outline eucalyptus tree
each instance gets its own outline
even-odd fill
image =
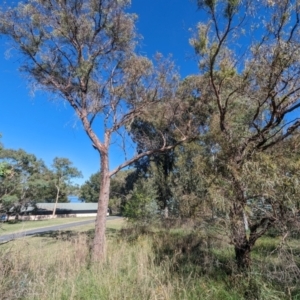
[[[51,181],[54,185],[56,189],[55,205],[54,206],[53,213],[53,217],[56,213],[56,210],[57,204],[59,200],[61,191],[65,186],[71,185],[71,181],[73,178],[77,178],[82,176],[81,172],[76,168],[75,168],[70,160],[66,158],[61,158],[57,157],[53,159],[52,170],[52,176]]]
[[[127,175],[125,187],[127,191],[127,193],[133,189],[135,183],[139,182],[139,184],[136,184],[135,189],[137,191],[139,186],[143,187],[141,181],[145,180],[146,181],[151,177],[151,183],[152,187],[156,190],[156,197],[157,205],[160,211],[164,212],[164,216],[167,218],[169,214],[169,202],[172,196],[170,188],[170,175],[173,170],[174,160],[175,159],[174,150],[171,150],[166,153],[159,154],[155,154],[147,157],[135,164],[135,168],[132,172]],[[128,197],[123,199],[122,206],[125,207],[125,202],[127,202],[129,198]]]
[[[122,210],[122,205],[125,201],[128,194],[133,188],[133,185],[137,178],[138,177],[134,176],[135,171],[131,169],[127,170],[122,170],[116,174],[111,178],[109,208],[114,212]],[[100,172],[91,175],[89,179],[80,187],[80,191],[79,196],[80,200],[86,202],[98,202],[99,195],[100,191],[100,185],[99,176],[101,176]]]
[[[197,141],[178,147],[175,151],[174,156],[176,157],[172,173],[170,174],[169,185],[172,195],[172,201],[170,204],[171,211],[173,214],[183,218],[197,219],[202,218],[209,218],[214,216],[214,211],[218,210],[214,206],[217,204],[208,197],[210,183],[212,180],[211,164],[209,163],[210,159],[205,150],[207,150]]]
[[[0,178],[0,202],[2,209],[7,210],[13,208],[16,212],[27,202],[32,200],[31,196],[34,190],[37,190],[40,183],[38,177],[42,175],[46,167],[42,161],[37,159],[34,155],[28,153],[21,149],[17,150],[3,148],[0,152],[0,163],[5,166],[5,171]]]
[[[296,177],[290,175],[293,169],[290,163],[286,163],[284,173],[279,171],[287,157],[279,155],[281,147],[287,147],[289,140],[295,136],[300,125],[299,113],[300,81],[300,7],[298,1],[290,0],[265,0],[261,1],[231,0],[222,1],[214,0],[198,0],[198,7],[205,12],[203,22],[198,24],[196,34],[190,41],[197,55],[199,68],[199,79],[200,101],[210,103],[212,111],[206,139],[210,141],[209,148],[214,159],[212,171],[215,175],[214,188],[211,192],[211,196],[225,203],[224,208],[228,212],[231,243],[234,245],[237,263],[240,268],[245,269],[250,268],[250,253],[257,239],[264,235],[268,229],[283,220],[278,211],[293,211],[296,202],[286,200],[295,198],[291,189],[284,189],[285,182],[292,182],[297,186],[297,181],[293,181]],[[294,192],[299,197],[299,189],[295,186]],[[245,230],[248,219],[250,234]]]
[[[100,182],[99,180],[100,172],[98,172],[96,173],[91,175],[88,180],[85,181],[83,185],[81,185],[80,190],[80,195],[79,197],[81,201],[88,202],[98,202],[99,195],[100,191]]]
[[[53,164],[52,169],[49,169],[42,160],[37,159],[35,155],[27,153],[27,152],[21,149],[18,150],[2,148],[0,152],[0,165],[4,166],[3,171],[0,175],[0,203],[3,210],[8,211],[13,209],[16,214],[21,208],[29,203],[42,202],[42,201],[51,202],[64,202],[68,201],[67,197],[72,178],[80,176],[80,172],[76,169],[68,159],[64,158],[55,158]]]
[[[183,174],[181,179],[178,172],[185,171],[192,175],[191,164],[187,169],[178,167],[178,160],[189,146],[180,146],[178,150],[173,149],[164,153],[156,153],[151,156],[146,157],[135,163],[136,172],[131,174],[146,179],[151,176],[151,183],[156,191],[156,198],[159,209],[163,211],[165,217],[168,217],[170,208],[174,211],[174,205],[177,201],[176,207],[183,206],[188,207],[186,199],[175,199],[174,190],[176,184],[178,188],[183,186],[182,179],[187,174]],[[181,115],[177,118],[177,122],[169,124],[163,128],[163,133],[169,144],[177,144],[178,138],[178,129],[182,134],[190,136],[189,141],[197,140],[198,142],[204,138],[209,124],[212,108],[210,103],[201,100],[201,94],[199,88],[199,82],[201,82],[198,76],[191,75],[180,81],[176,90],[176,98],[181,107],[180,111]],[[160,134],[162,130],[160,114],[165,114],[166,107],[162,106],[157,108],[156,112],[151,113],[146,120],[136,119],[131,126],[130,133],[137,144],[137,148],[139,152],[147,151],[148,149],[152,149],[155,144],[160,143]],[[185,123],[187,127],[178,126],[178,123]],[[176,180],[174,174],[179,175]]]
[[[99,154],[100,160],[101,179],[99,200],[92,256],[94,260],[103,260],[105,252],[105,239],[106,213],[109,199],[110,177],[137,160],[152,153],[166,151],[189,138],[192,119],[173,126],[177,133],[176,143],[169,145],[164,134],[164,128],[174,123],[174,118],[180,116],[184,108],[179,101],[173,101],[178,79],[171,64],[158,57],[154,64],[144,57],[139,56],[134,53],[137,37],[135,30],[135,15],[125,12],[130,0],[29,0],[12,8],[3,8],[0,17],[0,32],[11,38],[15,50],[22,58],[22,71],[26,73],[35,87],[45,90],[64,100],[73,108],[92,144]],[[137,118],[144,119],[153,114],[155,105],[162,108],[159,116],[160,122],[159,137],[153,145],[145,151],[124,158],[124,162],[113,170],[109,168],[110,148],[113,141],[122,139],[124,148],[129,144],[124,141],[129,137],[126,131]]]

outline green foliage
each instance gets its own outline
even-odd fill
[[[59,158],[57,157],[53,159],[52,169],[50,173],[50,178],[51,182],[55,187],[57,191],[59,188],[59,193],[63,192],[68,193],[68,187],[72,185],[72,182],[71,182],[73,178],[78,178],[83,177],[81,173],[77,168],[73,166],[73,164],[69,159],[65,158]],[[71,187],[70,190],[72,189]]]
[[[130,170],[125,170],[119,172],[111,178],[110,191],[110,199],[111,207],[114,211],[116,210],[120,210],[121,203],[123,202],[129,192],[132,190],[135,178],[135,176],[132,176],[134,171]],[[88,202],[98,202],[99,198],[100,188],[101,172],[96,173],[91,175],[89,179],[80,187],[80,197],[81,201]]]
[[[300,204],[299,166],[299,139],[300,57],[300,15],[298,2],[291,0],[285,1],[197,0],[198,7],[205,10],[209,19],[205,24],[199,23],[196,36],[190,42],[199,58],[199,74],[189,76],[179,83],[171,62],[159,63],[160,71],[146,58],[135,55],[132,51],[135,43],[134,16],[123,11],[129,1],[103,1],[97,6],[95,1],[52,1],[30,0],[26,3],[0,13],[0,31],[12,38],[19,51],[28,59],[23,69],[44,89],[63,96],[72,105],[101,156],[103,180],[109,187],[109,176],[145,155],[155,154],[140,164],[142,176],[130,193],[125,183],[128,174],[113,177],[111,184],[111,203],[117,206],[119,198],[126,199],[124,215],[130,220],[146,224],[156,218],[159,210],[173,206],[175,216],[196,219],[200,216],[207,222],[217,219],[228,232],[240,270],[250,270],[250,254],[258,240],[273,229],[280,233],[289,233],[291,224],[297,224]],[[54,159],[55,172],[48,172],[36,158],[21,151],[10,153],[6,150],[5,162],[1,162],[0,171],[2,204],[28,198],[33,187],[47,187],[46,176],[52,177],[58,195],[70,176],[76,176],[74,169],[68,167],[70,162],[62,159]],[[125,128],[136,145],[138,155],[110,173],[108,169],[108,151],[113,131],[125,136]],[[99,173],[82,187],[82,198],[88,201],[98,201],[100,178]],[[105,143],[99,140],[92,129],[93,121],[99,113],[105,122]],[[165,145],[177,145],[191,137],[195,142],[162,156],[157,154],[172,148]],[[245,284],[255,289],[258,283],[251,278]],[[258,298],[262,295],[250,292],[247,297]],[[246,39],[250,40],[248,47],[243,46]],[[105,205],[109,200],[102,198]],[[126,108],[125,114],[119,114]]]
[[[205,6],[209,8],[209,9],[213,11],[214,10],[217,3],[217,0],[197,0],[198,7],[201,8],[205,7]]]
[[[98,202],[99,195],[100,191],[100,172],[98,172],[96,173],[91,175],[89,179],[80,187],[80,200],[86,202]]]
[[[62,189],[67,187],[71,185],[71,181],[73,178],[80,177],[82,176],[81,172],[76,168],[72,166],[72,162],[69,159],[65,158],[60,158],[56,157],[53,161],[52,168],[52,176],[51,180],[54,185],[56,189],[55,205],[53,211],[53,216],[56,212],[56,205],[59,201]]]
[[[200,144],[195,142],[177,148],[175,152],[176,158],[176,162],[174,168],[174,170],[170,176],[171,178],[171,185],[174,215],[184,218],[197,218],[201,215],[211,215],[211,209],[212,204],[210,203],[211,199],[208,200],[207,193],[208,195],[208,186],[210,182],[209,158],[208,155]]]
[[[202,163],[199,173],[202,178],[202,200],[210,205],[212,216],[221,219],[226,228],[230,230],[231,242],[235,247],[237,262],[241,268],[248,269],[251,263],[250,253],[258,240],[272,228],[280,228],[288,233],[287,224],[296,220],[299,209],[299,198],[300,194],[297,171],[299,156],[299,146],[295,141],[299,139],[300,122],[295,116],[299,114],[300,80],[299,50],[300,24],[294,21],[292,15],[298,19],[300,15],[297,1],[260,1],[255,3],[250,1],[227,0],[225,1],[198,1],[199,8],[204,8],[209,21],[198,25],[198,35],[190,41],[199,57],[198,101],[209,107],[210,115],[207,119],[205,130],[201,128],[198,135],[202,150],[199,157]],[[246,39],[250,44],[241,51],[240,46]],[[265,16],[253,12],[263,11]],[[246,230],[248,224],[250,233]],[[256,37],[252,43],[252,36]]]
[[[240,4],[241,0],[227,0],[227,5],[225,9],[225,12],[224,13],[225,17],[230,18],[236,13],[237,13],[238,9],[238,5]]]
[[[131,221],[140,223],[141,224],[148,224],[154,221],[158,216],[159,212],[159,208],[157,204],[157,192],[153,183],[152,179],[145,180],[139,179],[135,184],[132,192],[127,196],[127,200],[125,206],[123,215]]]
[[[210,0],[197,0],[197,2],[198,8],[202,9],[203,8],[208,8],[210,13],[215,14],[215,12],[217,8],[217,4],[219,4],[220,5],[224,15],[227,18],[232,18],[232,17],[236,12],[237,14],[239,4],[241,3],[241,0],[228,0],[224,1]]]
[[[14,213],[20,213],[21,206],[27,203],[38,202],[54,202],[57,196],[57,185],[60,184],[60,195],[59,199],[62,203],[68,201],[67,197],[69,194],[70,179],[75,176],[79,176],[77,169],[70,166],[69,160],[65,159],[54,159],[56,173],[53,171],[47,168],[42,160],[38,160],[33,154],[30,154],[21,149],[18,150],[2,148],[0,151],[0,161],[2,176],[0,176],[0,210],[5,211],[10,211]]]
[[[169,203],[172,198],[171,183],[171,175],[173,171],[175,159],[174,151],[170,151],[166,153],[154,155],[145,159],[136,165],[136,173],[141,176],[141,180],[149,181],[151,178],[152,185],[156,192],[156,199],[159,210],[165,214],[165,217],[168,217]]]
[[[9,171],[9,165],[7,163],[3,162],[1,162],[0,165],[0,177],[4,177],[8,175]]]
[[[5,167],[5,173],[0,178],[0,199],[1,209],[7,210],[13,206],[19,206],[20,204],[32,199],[29,198],[34,194],[38,187],[37,180],[37,176],[42,176],[45,170],[45,167],[42,161],[38,160],[34,155],[27,153],[23,150],[4,149],[6,148],[0,150],[0,161]]]
[[[196,53],[202,55],[200,54],[205,54],[205,53],[207,49],[208,37],[207,38],[208,29],[209,29],[206,25],[202,24],[198,24],[198,35],[197,39],[194,38],[189,41],[192,47],[193,46],[194,48]]]

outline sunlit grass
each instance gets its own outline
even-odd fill
[[[112,220],[108,219],[106,223],[106,225],[107,229],[120,230],[126,223],[125,219],[123,218],[117,218],[119,219],[114,219]],[[95,223],[92,223],[84,225],[73,227],[72,226],[72,230],[79,232],[83,232],[93,230],[95,227]]]
[[[5,222],[0,224],[0,236],[6,234],[15,233],[38,228],[42,228],[52,226],[70,223],[78,222],[87,220],[91,220],[95,219],[94,217],[90,218],[88,217],[82,218],[78,217],[76,218],[58,218],[46,220],[32,221],[21,221],[14,223]]]

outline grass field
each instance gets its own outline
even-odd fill
[[[145,228],[129,227],[123,219],[107,221],[107,257],[105,263],[95,265],[90,262],[90,249],[93,232],[93,225],[78,227],[65,231],[17,240],[0,246],[0,283],[1,299],[25,299],[50,300],[62,299],[69,300],[126,299],[145,300],[164,299],[168,300],[201,299],[217,300],[232,299],[266,299],[300,299],[299,280],[299,240],[293,238],[283,247],[280,238],[267,237],[261,240],[253,251],[253,269],[246,275],[242,275],[235,269],[233,249],[226,240],[199,230],[179,229]]]
[[[125,222],[125,221],[123,218],[119,218],[119,219],[112,220],[108,220],[106,223],[108,232],[121,230],[120,229],[124,226]],[[94,230],[95,224],[93,223],[90,224],[76,227],[72,227],[72,231],[81,232],[88,232]]]
[[[46,220],[32,221],[21,221],[14,223],[15,222],[10,222],[0,223],[0,236],[5,234],[21,232],[27,230],[52,226],[57,225],[65,224],[69,223],[78,222],[86,220],[91,220],[96,218],[92,217],[94,218],[86,218],[75,217],[73,218],[58,218]]]

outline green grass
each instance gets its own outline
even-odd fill
[[[125,224],[126,223],[124,219],[122,218],[118,218],[120,219],[111,220],[107,220],[106,225],[107,229],[110,230],[120,230]],[[81,232],[85,232],[89,231],[94,230],[95,226],[94,222],[90,224],[73,227],[71,229],[72,231]]]
[[[48,220],[30,221],[21,221],[14,223],[7,222],[3,223],[0,224],[0,236],[6,234],[15,233],[38,228],[42,228],[51,226],[64,224],[83,221],[86,220],[91,220],[96,218],[92,217],[94,218],[82,218],[78,217],[80,218],[57,218]]]

